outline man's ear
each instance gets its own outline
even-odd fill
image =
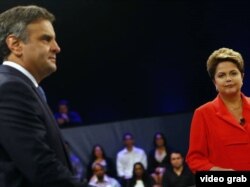
[[[21,40],[16,37],[17,36],[10,34],[12,35],[7,36],[6,40],[5,40],[8,47],[11,52],[12,53],[16,56],[20,57],[22,54],[22,49]]]

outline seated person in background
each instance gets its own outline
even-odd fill
[[[121,187],[121,186],[117,180],[109,176],[105,173],[105,169],[103,165],[99,163],[95,163],[92,167],[94,175],[92,177],[89,181],[89,185],[97,187]]]
[[[84,170],[84,168],[82,163],[80,159],[74,152],[68,142],[65,142],[65,147],[67,150],[70,161],[72,165],[73,173],[74,171],[74,175],[78,180],[83,182]]]
[[[183,157],[181,153],[178,151],[172,151],[172,152],[170,155],[170,161],[171,167],[167,169],[166,170],[163,176],[163,182],[162,180],[163,187],[187,187],[195,185],[195,177],[185,162]]]
[[[140,148],[134,146],[134,139],[132,134],[130,133],[125,133],[123,136],[123,141],[125,146],[126,147],[117,153],[117,157],[116,164],[118,177],[119,177],[123,186],[126,186],[127,181],[132,177],[133,171],[133,167],[136,162],[141,162],[144,166],[144,168],[147,168],[147,157],[144,150]]]
[[[152,187],[154,185],[154,181],[153,178],[149,175],[148,174],[144,167],[142,163],[138,162],[134,164],[133,170],[133,174],[131,180],[130,178],[127,184],[127,187]]]
[[[78,125],[82,124],[82,119],[80,115],[76,112],[74,111],[70,111],[69,106],[69,102],[66,100],[60,100],[58,104],[58,113],[57,111],[54,115],[57,121],[57,122],[60,126],[67,125]]]
[[[91,157],[87,167],[87,180],[88,180],[93,176],[93,172],[92,168],[96,163],[100,164],[104,167],[106,174],[112,177],[116,177],[116,173],[115,169],[114,164],[111,158],[107,157],[105,152],[102,146],[98,144],[96,145],[94,145],[91,153]]]
[[[156,132],[153,139],[153,145],[154,145],[153,149],[149,152],[148,157],[148,171],[154,179],[156,183],[157,184],[161,185],[162,183],[162,178],[165,171],[168,166],[170,165],[169,160],[169,154],[170,156],[169,150],[167,146],[166,138],[165,138],[164,134],[160,132]]]

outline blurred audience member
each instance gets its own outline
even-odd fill
[[[92,177],[89,182],[89,185],[97,187],[119,187],[121,186],[118,181],[114,178],[111,177],[106,174],[105,169],[103,165],[99,163],[95,163],[92,167],[94,175]]]
[[[76,125],[81,125],[83,123],[82,120],[81,116],[76,112],[75,111],[71,111],[70,109],[68,100],[60,100],[58,104],[58,113],[57,111],[54,115],[56,119],[59,126]]]
[[[154,179],[156,183],[157,184],[161,185],[162,183],[162,178],[167,166],[169,166],[170,165],[169,160],[169,156],[170,154],[167,145],[166,139],[163,133],[159,132],[158,132],[154,134],[153,142],[154,148],[149,152],[148,157],[148,171]]]
[[[149,175],[148,174],[144,167],[144,165],[140,162],[136,162],[133,167],[133,174],[131,180],[130,178],[127,184],[127,187],[150,187],[154,186],[154,182],[153,178]]]
[[[65,146],[67,150],[71,164],[73,168],[74,176],[81,181],[83,181],[84,171],[83,165],[80,159],[74,152],[70,146],[68,142],[65,142]]]
[[[96,145],[94,145],[91,153],[91,157],[89,163],[87,167],[87,179],[89,180],[93,175],[93,165],[97,164],[97,163],[102,165],[104,167],[105,171],[106,174],[112,177],[116,177],[116,173],[114,164],[111,158],[107,157],[105,152],[102,146],[98,144]]]
[[[125,133],[123,136],[123,141],[125,146],[126,147],[117,153],[117,157],[116,164],[118,177],[119,177],[123,186],[125,186],[129,178],[130,179],[132,177],[133,173],[133,167],[136,162],[141,162],[144,166],[144,168],[147,168],[147,157],[144,150],[140,148],[134,146],[134,139],[132,134],[130,133]]]
[[[185,162],[185,161],[182,155],[179,151],[173,151],[170,155],[170,161],[171,167],[167,169],[166,170],[163,177],[163,187],[187,187],[195,185],[195,177]]]

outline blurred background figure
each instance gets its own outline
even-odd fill
[[[99,164],[100,164],[104,167],[105,171],[105,173],[111,177],[116,177],[116,172],[113,160],[106,155],[105,151],[101,145],[97,144],[95,145],[94,145],[91,153],[91,157],[87,167],[87,180],[90,180],[91,176],[92,178],[94,174],[93,171],[93,166],[98,163]]]
[[[122,186],[126,186],[127,183],[130,178],[132,178],[133,172],[133,167],[135,163],[140,162],[144,165],[144,168],[147,168],[147,156],[144,150],[141,148],[134,146],[134,138],[132,134],[130,133],[125,133],[123,136],[123,138],[124,148],[120,151],[117,154],[116,165],[118,177],[120,178]]]
[[[54,115],[56,119],[58,124],[62,127],[63,126],[82,125],[83,124],[82,117],[75,111],[71,111],[70,107],[69,106],[69,101],[64,99],[62,100],[60,100],[58,104],[58,110]]]
[[[76,153],[75,155],[75,153],[72,149],[68,142],[65,141],[65,146],[67,150],[71,164],[73,169],[74,175],[78,180],[84,182],[84,169],[83,164],[79,157],[79,155],[78,157]]]
[[[162,178],[165,171],[168,166],[170,165],[169,160],[169,156],[170,154],[169,149],[167,146],[167,142],[165,137],[163,133],[159,132],[156,132],[153,139],[153,149],[149,152],[148,157],[148,171],[154,179],[157,185],[162,185]]]
[[[127,184],[127,187],[150,187],[154,186],[154,182],[153,178],[149,175],[145,169],[144,165],[140,162],[138,162],[134,164],[133,169],[133,174],[131,180],[130,178]]]
[[[172,151],[170,155],[170,162],[171,166],[170,168],[168,167],[165,172],[163,176],[163,182],[162,180],[163,187],[190,187],[195,185],[195,177],[193,173],[191,171],[186,163],[182,154],[178,151]]]
[[[105,169],[103,165],[99,163],[95,163],[92,167],[93,172],[94,174],[92,178],[90,179],[89,184],[89,185],[97,187],[121,187],[121,186],[118,181],[114,178],[111,177],[106,174]]]

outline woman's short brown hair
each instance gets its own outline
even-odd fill
[[[241,73],[244,73],[244,61],[241,54],[240,53],[228,48],[227,48],[224,47],[214,51],[209,57],[207,61],[207,70],[212,80],[213,79],[214,79],[216,69],[218,64],[221,62],[229,61],[235,64]]]

